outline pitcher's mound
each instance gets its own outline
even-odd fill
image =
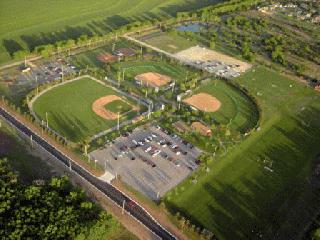
[[[216,98],[209,94],[205,93],[199,93],[183,100],[183,102],[184,102],[190,105],[199,110],[207,112],[216,112],[221,106],[221,102]]]

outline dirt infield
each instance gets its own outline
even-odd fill
[[[104,63],[115,62],[118,60],[118,57],[109,53],[105,52],[101,53],[100,53],[97,58],[99,61]]]
[[[92,110],[99,116],[105,119],[109,120],[113,120],[117,119],[118,115],[106,109],[105,106],[106,105],[116,100],[122,100],[119,96],[113,95],[107,95],[109,96],[105,96],[98,99],[92,104]]]
[[[206,93],[199,93],[183,100],[183,102],[188,104],[194,107],[199,110],[207,112],[216,112],[221,106],[221,102],[217,99],[211,95]]]
[[[149,72],[141,74],[140,74],[135,77],[135,80],[139,81],[146,85],[148,85],[154,87],[160,87],[166,85],[173,80],[172,79],[172,78],[166,75],[164,75],[154,72]]]
[[[211,61],[209,60],[215,61],[219,61],[234,66],[233,69],[239,72],[244,72],[251,68],[251,64],[241,61],[237,59],[218,52],[208,49],[197,46],[195,46],[182,51],[175,54],[175,57],[184,61],[190,62],[191,61]]]

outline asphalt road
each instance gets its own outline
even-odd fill
[[[60,151],[51,145],[22,123],[0,106],[0,116],[4,118],[8,122],[12,125],[18,130],[28,136],[32,137],[33,141],[39,145],[43,148],[63,164],[72,169],[73,171],[93,185],[101,192],[118,205],[122,207],[124,202],[125,209],[128,213],[142,224],[156,235],[165,240],[172,240],[178,239],[170,233],[165,229],[145,210],[139,205],[119,190],[113,186],[109,184],[98,179],[71,159],[65,155]]]

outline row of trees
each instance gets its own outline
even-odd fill
[[[98,221],[104,221],[104,231],[110,230],[118,226],[116,222],[112,220],[112,217],[102,212],[98,206],[87,200],[83,191],[77,188],[72,187],[67,177],[53,178],[47,183],[37,182],[27,186],[21,184],[18,180],[17,175],[13,173],[6,159],[0,159],[0,166],[0,233],[1,239],[17,240],[22,239],[74,239],[78,234],[87,235],[88,227],[93,225]]]

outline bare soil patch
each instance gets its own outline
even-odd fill
[[[218,52],[213,50],[208,49],[197,46],[195,46],[179,52],[175,55],[177,58],[187,62],[194,61],[202,61],[206,62],[211,60],[212,61],[219,61],[233,66],[233,69],[238,72],[244,72],[251,68],[252,66],[251,64],[241,61],[237,59]]]
[[[97,58],[100,62],[106,63],[115,62],[118,60],[118,57],[109,53],[105,52],[104,52],[100,54],[99,54]]]
[[[135,77],[136,80],[142,82],[143,84],[155,87],[160,87],[166,85],[170,82],[172,81],[171,77],[154,72],[148,72],[146,73],[140,74]]]
[[[188,104],[194,107],[199,110],[207,112],[215,112],[220,109],[221,105],[221,102],[216,98],[209,94],[205,93],[199,93],[183,100],[183,102]]]

